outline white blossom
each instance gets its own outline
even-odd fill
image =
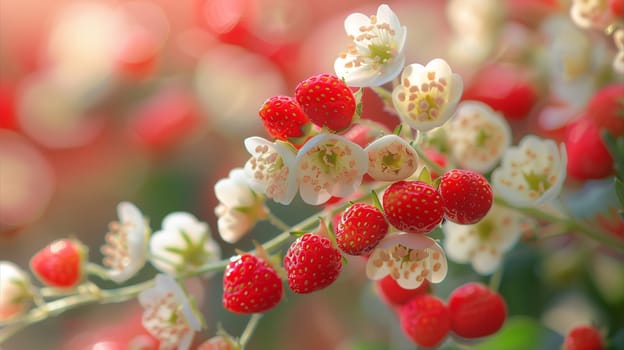
[[[24,313],[32,299],[31,286],[31,281],[28,274],[13,263],[9,261],[0,261],[0,321],[7,321],[15,318]]]
[[[519,239],[522,233],[532,226],[532,220],[517,211],[495,204],[486,216],[476,224],[468,225],[463,225],[447,221],[441,226],[445,235],[444,248],[449,259],[458,263],[471,263],[474,270],[481,275],[487,275],[497,271],[503,259],[503,255],[513,247]]]
[[[606,0],[572,0],[572,4],[570,8],[570,16],[576,25],[582,28],[589,29],[589,28],[602,29],[606,28],[613,19],[613,16],[610,11],[608,3]]]
[[[369,279],[379,280],[389,275],[402,287],[406,289],[414,289],[419,287],[425,279],[437,284],[445,278],[448,268],[446,259],[443,249],[431,238],[423,235],[400,232],[389,233],[384,239],[383,238],[371,253],[366,266],[366,273]]]
[[[557,145],[553,140],[543,139],[533,135],[527,135],[520,142],[518,146],[508,148],[503,156],[502,163],[492,174],[492,186],[496,194],[512,205],[525,207],[542,205],[555,199],[560,193],[566,176],[567,156],[564,143]]]
[[[299,150],[296,160],[296,175],[299,185],[300,195],[304,202],[314,205],[325,203],[331,196],[346,197],[358,189],[368,168],[368,157],[360,146],[339,135],[323,133],[313,137]]]
[[[402,71],[400,83],[393,90],[392,97],[394,106],[401,119],[412,128],[422,131],[428,131],[445,123],[452,115],[463,91],[463,81],[460,76],[452,71],[447,62],[439,58],[431,61],[425,66],[418,64],[410,64]]]
[[[218,218],[218,230],[220,235],[223,240],[229,243],[235,243],[245,235],[255,225],[257,221],[265,218],[268,214],[268,209],[265,205],[265,197],[251,188],[250,179],[242,168],[236,168],[231,170],[228,177],[220,180],[216,183],[214,188],[216,197],[220,202],[215,209],[215,213]]]
[[[416,152],[406,140],[394,134],[389,134],[381,137],[371,143],[364,149],[368,156],[368,175],[374,179],[380,181],[399,181],[407,178],[415,172],[418,167],[418,156]]]
[[[511,128],[505,119],[501,114],[494,111],[486,104],[476,101],[464,101],[459,104],[455,115],[448,124],[447,134],[452,156],[460,167],[483,173],[490,172],[499,161],[503,153],[511,144]]]
[[[616,47],[618,51],[615,56],[612,63],[614,71],[619,74],[624,74],[624,29],[617,29],[613,34],[613,39]]]
[[[148,244],[147,239],[150,230],[143,215],[140,211],[134,204],[127,202],[120,202],[117,207],[117,212],[119,220],[109,223],[109,231],[105,237],[106,243],[101,247],[101,251],[104,256],[103,264],[109,268],[107,271],[110,279],[118,283],[124,282],[136,274],[144,265],[146,261],[148,253]]]
[[[361,13],[350,14],[345,20],[344,25],[346,32],[352,42],[344,53],[337,58],[334,64],[334,68],[337,76],[345,80],[347,85],[361,87],[382,85],[394,79],[400,72],[405,62],[405,44],[407,31],[405,26],[401,26],[398,18],[388,5],[383,4],[378,7],[377,14],[369,17]]]
[[[294,169],[296,153],[283,143],[269,141],[263,138],[254,136],[245,139],[244,143],[247,150],[252,156],[245,164],[244,169],[252,189],[279,203],[286,205],[290,204],[294,198],[297,192],[297,183],[294,173]]]
[[[183,290],[178,284],[173,277],[164,274],[160,274],[155,277],[155,286],[140,293],[138,299],[144,310],[142,318],[142,324],[149,333],[158,339],[160,343],[159,350],[166,350],[173,349],[184,350],[189,349],[195,332],[200,331],[202,327],[203,321]]]
[[[151,263],[159,270],[168,274],[175,275],[195,270],[219,259],[221,255],[220,248],[211,236],[209,228],[207,224],[199,221],[191,214],[184,212],[175,212],[167,215],[163,220],[162,226],[161,230],[154,233],[151,238],[149,244],[151,259]]]

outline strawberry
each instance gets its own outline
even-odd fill
[[[582,325],[574,328],[565,336],[562,350],[601,350],[605,349],[605,344],[599,331],[594,327],[587,325]]]
[[[252,254],[246,253],[233,258],[226,267],[223,279],[223,294],[222,301],[224,308],[232,312],[246,314],[264,312],[276,306],[281,300],[283,296],[283,284],[276,270],[268,263],[264,260]]]
[[[352,255],[362,255],[367,253],[374,248],[377,244],[388,232],[389,226],[383,214],[379,209],[372,205],[364,203],[356,203],[349,207],[342,216],[336,228],[336,240],[338,245],[343,252]]]
[[[624,0],[608,0],[609,10],[610,8],[611,13],[615,16],[621,17],[624,16]]]
[[[526,118],[538,100],[538,92],[534,82],[530,78],[528,72],[516,66],[500,64],[493,64],[484,67],[465,88],[462,96],[462,100],[475,100],[483,102],[487,104],[495,110],[500,112],[507,118],[513,120],[520,120]]]
[[[312,122],[319,127],[325,126],[334,131],[340,131],[346,129],[351,123],[356,110],[356,103],[354,95],[346,84],[335,75],[327,74],[319,74],[308,78],[299,83],[295,90],[295,97]]]
[[[232,340],[225,337],[225,336],[218,335],[211,338],[200,344],[196,350],[236,350],[241,348],[236,344]]]
[[[311,233],[306,233],[297,239],[289,248],[283,260],[283,264],[288,276],[288,284],[291,290],[301,294],[310,293],[327,287],[337,279],[342,269],[342,256],[337,248],[335,248],[329,238],[319,235]]]
[[[429,283],[427,279],[424,279],[422,284],[417,289],[406,289],[400,286],[392,276],[389,275],[376,282],[376,288],[382,299],[391,305],[398,306],[404,305],[416,296],[427,294],[429,290]]]
[[[606,129],[615,136],[619,136],[624,135],[624,84],[613,84],[596,91],[586,106],[584,116],[594,122],[600,130]]]
[[[74,287],[82,280],[84,271],[84,261],[86,260],[87,248],[82,244],[76,240],[70,239],[62,239],[53,242],[35,254],[30,261],[30,267],[34,274],[45,284],[49,286],[61,288],[70,288]]]
[[[498,331],[502,326],[506,318],[507,311],[505,302],[501,295],[480,283],[470,282],[456,288],[449,297],[448,305],[451,315],[451,328],[454,333],[463,338],[477,338],[490,335]]]
[[[567,172],[570,176],[580,180],[599,179],[609,176],[614,173],[614,162],[612,157],[601,138],[599,129],[594,123],[586,118],[581,118],[568,125],[565,144],[567,153]]]
[[[438,190],[442,199],[442,203],[445,217],[451,221],[460,224],[474,224],[481,220],[489,211],[493,203],[493,191],[488,181],[480,174],[472,170],[454,169],[445,173],[441,178]]]
[[[259,111],[260,116],[268,133],[273,137],[280,140],[287,141],[290,139],[296,139],[305,136],[310,126],[310,122],[298,102],[293,97],[287,96],[273,96],[265,101]]]
[[[440,344],[446,337],[450,329],[451,321],[451,317],[447,307],[442,300],[432,295],[425,294],[415,297],[402,307],[399,311],[400,324],[403,331],[410,339],[419,346],[424,347],[434,347]]]
[[[442,221],[443,217],[442,199],[436,189],[424,182],[418,181],[398,181],[389,186],[384,193],[383,198],[383,208],[387,219],[389,223],[398,229],[410,233],[427,233],[433,230]]]

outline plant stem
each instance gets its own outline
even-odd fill
[[[560,217],[534,207],[517,207],[511,204],[499,197],[495,197],[494,202],[498,204],[515,210],[540,220],[552,223],[557,223],[563,225],[562,230],[567,230],[569,232],[575,232],[580,233],[590,238],[615,250],[624,251],[624,241],[620,240],[609,234],[597,228],[588,227],[585,223],[577,220],[570,216]]]
[[[490,278],[489,283],[489,288],[494,291],[498,291],[499,288],[502,280],[503,270],[503,268],[502,263],[499,267]]]
[[[242,334],[241,335],[239,343],[241,347],[241,350],[244,350],[248,342],[256,328],[262,316],[262,314],[258,313],[254,313],[250,318]]]

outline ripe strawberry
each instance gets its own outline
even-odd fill
[[[566,336],[561,350],[603,350],[605,347],[602,336],[598,330],[594,327],[586,325],[574,327]]]
[[[487,180],[480,174],[474,171],[461,169],[454,169],[445,173],[441,178],[438,190],[442,199],[444,214],[447,219],[458,224],[473,224],[479,221],[487,214],[491,207],[493,202],[493,191]]]
[[[30,261],[30,267],[34,274],[45,284],[49,286],[63,288],[71,288],[75,286],[82,280],[83,274],[83,264],[86,259],[87,249],[84,245],[75,240],[69,239],[62,239],[53,242],[35,254]]]
[[[310,125],[309,121],[298,102],[293,97],[287,96],[273,96],[266,100],[259,111],[259,115],[264,123],[264,127],[271,136],[277,139],[285,141],[305,136]]]
[[[483,102],[487,104],[495,110],[500,112],[507,118],[513,120],[518,120],[526,118],[537,101],[538,97],[537,89],[534,82],[530,78],[526,71],[511,65],[493,64],[483,68],[466,87],[462,96],[462,100],[475,100]]]
[[[609,0],[608,2],[609,8],[611,12],[614,16],[620,16],[618,17],[624,16],[624,0]]]
[[[236,257],[227,265],[224,273],[223,282],[223,294],[222,301],[224,308],[232,312],[246,314],[264,312],[276,306],[281,300],[283,296],[283,284],[275,269],[264,260],[252,254],[247,253]]]
[[[399,312],[400,322],[401,327],[404,333],[419,346],[424,347],[435,347],[443,341],[449,332],[451,323],[451,318],[449,310],[442,300],[432,295],[425,294],[415,297],[402,307]]]
[[[506,318],[506,305],[504,300],[501,295],[482,284],[474,282],[469,282],[455,289],[450,295],[448,304],[451,315],[451,328],[454,333],[463,338],[477,338],[490,335],[498,331],[502,326]]]
[[[377,244],[388,232],[389,226],[383,214],[379,209],[372,205],[364,203],[356,203],[349,207],[342,216],[336,228],[336,240],[338,245],[343,252],[352,255],[362,255],[367,253],[374,248]]]
[[[585,113],[584,117],[590,119],[597,125],[599,129],[608,129],[615,137],[624,135],[624,84],[612,84],[599,90],[592,96],[585,109]]]
[[[611,155],[602,140],[598,127],[591,121],[586,118],[581,118],[568,125],[566,137],[567,165],[567,173],[571,176],[580,180],[599,179],[609,176],[614,173],[614,163]]]
[[[342,256],[338,249],[334,248],[331,241],[326,237],[311,233],[306,233],[295,241],[289,248],[283,260],[283,264],[288,276],[288,284],[291,290],[301,294],[310,293],[327,287],[337,279],[342,269]]]
[[[417,289],[406,289],[400,286],[393,277],[389,275],[376,282],[376,287],[382,299],[388,303],[395,306],[400,306],[405,304],[417,296],[427,294],[429,290],[429,283],[427,279],[424,279],[422,284]]]
[[[424,182],[418,181],[398,181],[389,186],[384,193],[383,198],[383,208],[387,219],[389,223],[398,229],[410,233],[427,233],[433,230],[442,221],[443,217],[442,199],[436,189]]]
[[[356,103],[354,95],[346,84],[335,75],[327,74],[319,74],[308,78],[299,83],[295,90],[295,97],[312,122],[316,125],[321,127],[326,126],[330,129],[336,131],[340,131],[348,127],[351,123],[356,110]]]

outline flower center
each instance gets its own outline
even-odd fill
[[[481,241],[488,241],[494,231],[494,225],[491,220],[481,220],[476,226],[477,235]]]
[[[106,243],[101,249],[102,254],[104,255],[103,264],[113,269],[121,270],[130,264],[131,260],[129,255],[128,238],[128,232],[135,226],[130,222],[124,222],[122,223],[114,221],[109,224],[109,232],[106,233],[105,238]]]
[[[143,316],[143,324],[150,333],[162,341],[169,343],[177,343],[183,335],[187,333],[191,330],[185,318],[181,313],[181,307],[176,301],[172,292],[170,292],[154,301],[154,303],[147,307]]]
[[[528,173],[522,173],[524,179],[528,185],[530,190],[535,191],[539,193],[543,193],[550,188],[552,184],[548,180],[548,176],[545,174],[537,174],[532,170]]]

